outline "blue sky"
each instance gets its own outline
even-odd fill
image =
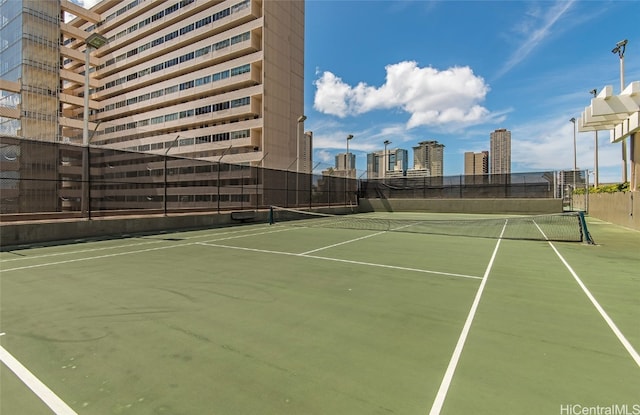
[[[620,58],[611,52],[619,40],[628,39],[624,63],[625,84],[640,79],[640,1],[538,1],[306,0],[305,74],[305,129],[314,132],[314,163],[323,162],[319,168],[334,165],[334,156],[346,150],[346,136],[351,133],[350,151],[355,152],[359,174],[366,170],[366,153],[384,149],[383,140],[391,140],[390,148],[405,148],[413,156],[411,147],[424,140],[436,140],[445,145],[444,175],[463,174],[463,152],[489,150],[489,134],[497,128],[506,128],[512,132],[512,172],[573,169],[573,117],[578,118],[591,99],[590,91],[612,85],[616,94],[620,92]],[[622,174],[621,144],[610,144],[608,130],[599,133],[599,160],[600,182],[620,182]],[[594,132],[577,132],[577,163],[579,169],[594,169]]]

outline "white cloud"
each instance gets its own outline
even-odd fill
[[[513,29],[518,35],[518,46],[507,60],[503,66],[495,76],[500,77],[524,60],[543,42],[552,35],[552,28],[568,11],[572,6],[575,0],[553,2],[549,9],[543,12],[535,5],[536,9],[530,9],[523,20],[517,22]]]
[[[574,159],[573,136],[573,126],[567,117],[558,117],[547,121],[534,120],[529,123],[515,127],[512,132],[512,161],[515,166],[514,171],[533,170],[539,171],[552,169],[557,170],[573,169]],[[620,144],[612,144],[609,140],[609,131],[601,131],[599,135],[598,160],[601,182],[614,182],[620,180],[621,153]],[[576,154],[577,166],[579,170],[593,170],[594,164],[594,133],[589,132],[585,133],[576,133]]]
[[[476,76],[469,67],[455,67],[440,71],[431,67],[420,68],[413,60],[386,66],[386,82],[380,87],[370,86],[362,82],[353,87],[331,72],[324,71],[315,82],[316,90],[313,107],[318,111],[342,118],[382,109],[400,109],[410,114],[406,127],[455,125],[459,127],[483,123],[493,115],[481,105],[490,89],[482,77]]]

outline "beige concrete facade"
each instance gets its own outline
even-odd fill
[[[418,146],[413,147],[414,157],[414,169],[419,170],[428,170],[431,177],[443,176],[444,170],[444,150],[445,146],[433,140],[418,142]]]
[[[511,173],[511,132],[506,129],[497,129],[490,134],[490,174],[507,174]]]
[[[304,106],[304,1],[224,0],[135,0],[128,2],[105,0],[86,10],[66,0],[23,0],[23,6],[34,13],[22,12],[21,32],[38,40],[23,43],[21,51],[23,66],[19,75],[1,81],[0,88],[20,95],[20,108],[3,107],[0,117],[19,118],[21,127],[9,135],[82,144],[84,100],[85,41],[90,34],[97,33],[108,39],[108,44],[90,52],[89,67],[91,144],[112,148],[181,156],[228,163],[257,165],[284,170],[296,159],[297,119],[302,115]]]
[[[488,151],[483,151],[478,153],[470,152],[464,152],[464,175],[477,175],[488,174],[489,160],[489,156]]]

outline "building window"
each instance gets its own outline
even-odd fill
[[[230,101],[230,107],[233,108],[248,105],[250,104],[250,97],[246,97],[238,99],[237,99]]]
[[[164,121],[167,122],[177,120],[179,117],[179,113],[171,113],[173,114],[168,114],[164,116]]]

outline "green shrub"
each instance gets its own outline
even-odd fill
[[[589,187],[589,193],[607,193],[626,192],[630,191],[630,185],[629,181],[624,183],[614,184],[601,185],[596,187]],[[580,195],[585,194],[585,188],[579,188],[574,190],[573,194]]]

